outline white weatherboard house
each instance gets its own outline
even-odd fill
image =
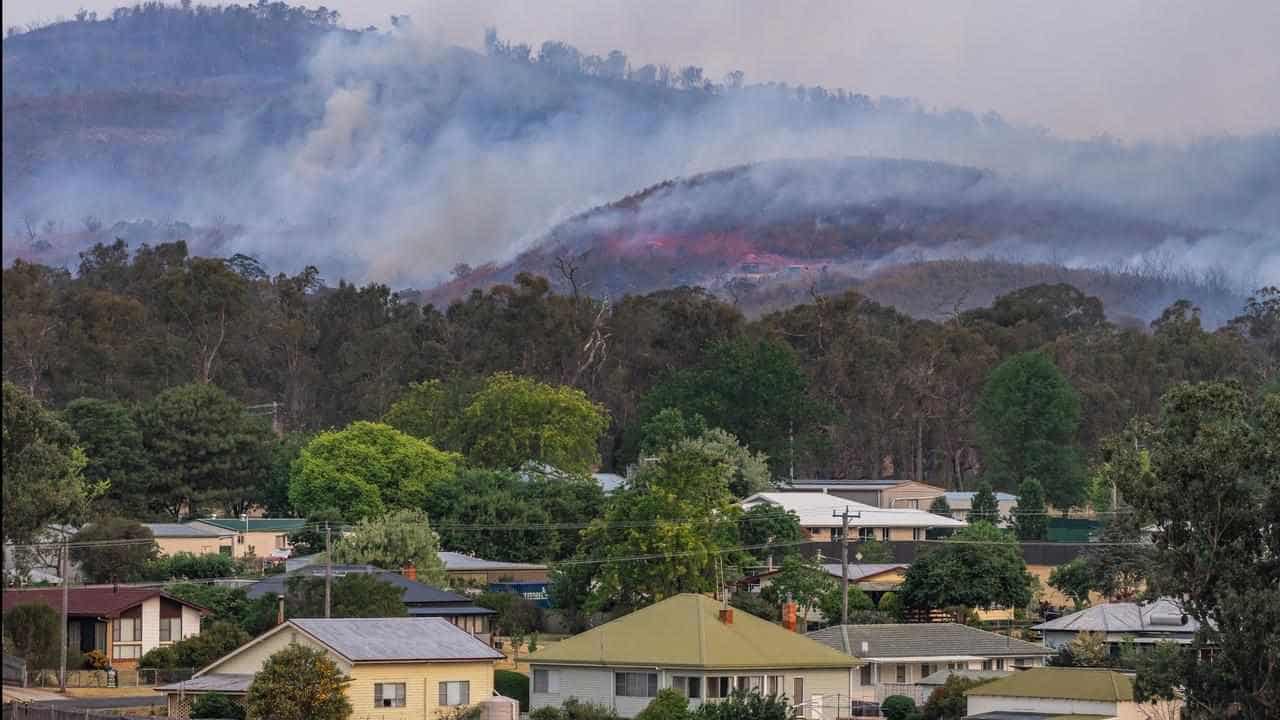
[[[808,539],[821,541],[840,540],[843,532],[842,518],[833,514],[848,509],[850,513],[850,539],[885,541],[925,540],[929,528],[961,528],[967,524],[961,521],[916,509],[879,508],[821,492],[763,492],[752,495],[740,503],[743,510],[749,510],[757,505],[766,504],[780,510],[795,512]]]
[[[803,717],[825,717],[819,709],[833,698],[848,699],[851,668],[858,666],[858,660],[747,613],[723,608],[720,602],[699,594],[680,594],[533,653],[528,658],[531,668],[530,709],[561,705],[570,698],[610,707],[624,717],[635,717],[664,688],[676,688],[687,696],[692,706],[729,697],[735,690],[758,691],[766,695],[784,695]]]
[[[917,624],[838,625],[809,633],[810,638],[862,660],[865,664],[855,671],[851,696],[856,700],[878,702],[891,695],[907,695],[921,704],[934,688],[918,684],[924,679],[941,671],[1002,671],[1042,666],[1053,651],[1040,645],[971,627],[952,623],[921,623]]]

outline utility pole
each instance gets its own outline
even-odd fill
[[[848,625],[848,598],[849,568],[848,555],[849,533],[849,517],[860,517],[860,513],[851,514],[847,506],[840,512],[832,511],[833,517],[840,517],[842,521],[841,556],[842,566],[842,608],[841,625]]]
[[[65,694],[66,690],[67,668],[68,626],[69,586],[70,576],[69,545],[64,531],[62,550],[61,567],[62,581],[61,636],[59,684],[60,692]]]
[[[331,618],[331,598],[332,576],[331,535],[331,531],[328,520],[325,524],[325,549],[326,559],[325,582],[325,618]]]

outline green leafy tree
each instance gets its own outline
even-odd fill
[[[535,380],[498,372],[489,378],[465,409],[460,429],[464,453],[473,464],[486,467],[516,469],[528,463],[543,464],[568,472],[588,473],[599,463],[598,443],[608,424],[608,415],[603,407],[592,402],[580,389],[564,386],[551,386]]]
[[[174,597],[206,608],[212,612],[208,615],[202,618],[201,625],[207,627],[217,623],[229,622],[238,625],[251,635],[256,635],[255,629],[251,629],[245,621],[248,607],[250,602],[244,589],[206,583],[176,582],[165,585],[165,592]]]
[[[829,591],[820,598],[818,607],[830,624],[839,623],[842,617],[843,609],[842,582],[837,579]],[[848,595],[848,607],[851,624],[858,613],[876,610],[876,605],[865,592],[854,584],[850,584]]]
[[[681,442],[687,446],[695,448],[712,457],[722,458],[732,469],[729,484],[730,491],[735,497],[744,498],[752,494],[769,489],[772,485],[767,456],[760,453],[753,453],[731,434],[718,428],[712,428],[698,436],[689,438]]]
[[[1031,601],[1035,578],[1028,573],[1021,551],[1012,534],[980,521],[960,530],[943,543],[922,554],[909,567],[899,592],[906,607],[920,609],[935,609],[951,607],[978,608],[1004,607],[1025,608]]]
[[[803,446],[807,434],[824,417],[823,408],[811,400],[808,391],[808,379],[794,352],[784,344],[769,340],[754,341],[743,338],[716,344],[708,351],[702,366],[676,371],[649,391],[641,401],[637,421],[630,432],[628,457],[636,456],[644,428],[656,414],[670,408],[679,410],[685,418],[700,416],[708,427],[721,428],[751,447],[764,452],[770,460],[775,475],[788,466],[793,439],[799,438]]]
[[[1013,513],[1013,526],[1019,540],[1028,541],[1044,540],[1047,535],[1048,520],[1045,506],[1043,489],[1039,481],[1033,478],[1028,478],[1019,485],[1017,504]]]
[[[8,381],[3,383],[3,533],[6,541],[29,542],[37,531],[51,523],[76,521],[86,508],[88,497],[95,492],[84,481],[83,471],[87,463],[84,453],[77,447],[74,431],[37,400]]]
[[[969,522],[985,522],[993,525],[998,523],[1000,519],[997,499],[994,494],[991,484],[984,479],[979,484],[971,503],[971,507],[967,517]]]
[[[1048,503],[1063,511],[1084,502],[1084,474],[1076,443],[1081,411],[1077,394],[1049,357],[1038,351],[1014,355],[991,372],[978,403],[977,414],[980,444],[986,469],[984,475],[999,490],[1012,491],[1023,479],[1034,477],[1042,480]]]
[[[952,517],[952,510],[944,494],[940,495],[931,502],[927,512],[945,517]]]
[[[105,518],[81,528],[71,539],[74,543],[117,541],[140,541],[136,544],[107,545],[75,547],[71,550],[72,559],[79,563],[80,571],[90,582],[101,583],[114,581],[131,582],[143,579],[146,575],[149,564],[156,556],[157,550],[151,530],[136,521],[119,518]]]
[[[302,556],[324,552],[326,539],[326,526],[329,530],[331,544],[339,539],[345,523],[342,512],[334,508],[326,508],[311,513],[307,516],[305,525],[297,531],[289,535],[290,542],[293,546],[293,555]]]
[[[708,430],[705,419],[700,414],[685,415],[680,409],[672,407],[661,409],[644,422],[640,429],[640,451],[643,456],[651,455],[671,446],[681,440],[700,436]]]
[[[1093,580],[1085,558],[1077,557],[1069,562],[1054,568],[1049,577],[1049,585],[1071,599],[1075,610],[1084,609],[1089,603],[1090,594],[1093,589]]]
[[[430,484],[454,475],[459,461],[456,455],[440,451],[427,442],[407,435],[387,425],[360,421],[353,423],[341,431],[320,433],[303,448],[291,469],[289,499],[295,509],[306,514],[337,508],[349,519],[358,520],[381,516],[389,511],[422,507]]]
[[[259,486],[269,467],[269,450],[273,440],[269,427],[262,419],[247,415],[243,405],[213,385],[197,384],[168,389],[142,407],[138,420],[145,452],[152,472],[147,493],[154,510],[178,519],[183,512],[198,513],[212,506],[222,507],[230,514],[239,515],[257,502]]]
[[[297,432],[289,432],[279,439],[270,447],[269,470],[266,484],[261,496],[261,502],[270,515],[280,517],[291,517],[295,515],[289,498],[290,472],[293,464],[312,437],[309,433]]]
[[[247,694],[246,709],[248,717],[278,720],[347,720],[353,713],[344,688],[350,681],[324,651],[293,644],[269,657],[255,676]]]
[[[398,571],[411,564],[415,567],[420,582],[439,586],[447,583],[447,576],[439,554],[438,538],[431,528],[425,513],[417,510],[400,510],[380,518],[362,520],[337,542],[332,545],[334,559],[340,563],[373,565],[387,570]]]
[[[1118,601],[1131,601],[1137,597],[1145,583],[1155,557],[1155,547],[1144,540],[1141,517],[1131,512],[1124,512],[1111,516],[1104,526],[1097,542],[1086,548],[1083,556],[1090,589],[1107,598]]]
[[[495,621],[498,632],[512,637],[523,636],[543,629],[543,615],[540,609],[531,601],[518,594],[511,592],[485,592],[476,598],[476,604],[498,612]]]
[[[245,720],[245,708],[239,703],[232,700],[230,696],[219,693],[208,693],[195,696],[191,709],[191,718],[196,719],[205,718],[227,720]]]
[[[1068,645],[1068,652],[1072,660],[1073,667],[1104,667],[1108,665],[1109,661],[1106,639],[1102,633],[1085,631],[1077,634]]]
[[[816,561],[803,558],[798,555],[790,555],[783,559],[779,572],[772,577],[769,585],[761,590],[761,595],[768,601],[779,606],[789,599],[797,604],[803,622],[807,624],[811,611],[819,607],[825,597],[839,590],[836,582]]]
[[[250,641],[252,637],[237,624],[230,622],[215,622],[204,628],[197,634],[179,641],[169,646],[161,646],[146,653],[139,661],[139,667],[168,669],[177,668],[202,668]]]
[[[404,589],[369,573],[348,573],[332,581],[331,596],[331,617],[348,618],[404,617],[408,612],[403,602]],[[286,586],[286,615],[292,618],[324,617],[324,595],[325,581],[323,577],[296,575],[288,578]]]
[[[185,551],[154,559],[148,562],[143,574],[148,579],[156,580],[199,579],[225,578],[235,575],[243,570],[241,562],[228,555],[220,553],[208,553],[197,555]]]
[[[88,398],[80,398],[69,403],[62,412],[62,417],[76,434],[79,447],[84,451],[87,461],[83,474],[88,482],[106,487],[105,491],[95,503],[95,508],[114,514],[138,519],[148,517],[152,511],[147,502],[148,480],[142,435],[128,407],[117,402]]]
[[[913,716],[916,712],[916,705],[913,699],[909,697],[901,695],[892,695],[885,698],[881,704],[881,712],[887,720],[907,720]]]
[[[897,620],[901,619],[904,608],[902,600],[897,593],[891,591],[883,594],[880,599],[877,605],[877,609],[881,612]]]
[[[1235,383],[1179,384],[1163,396],[1158,418],[1151,424],[1137,422],[1111,446],[1114,477],[1121,494],[1141,518],[1155,521],[1154,554],[1146,579],[1149,593],[1182,598],[1183,611],[1202,625],[1186,652],[1197,660],[1183,665],[1179,684],[1191,713],[1203,717],[1273,718],[1280,709],[1280,688],[1274,681],[1280,664],[1280,604],[1276,603],[1275,559],[1280,553],[1280,469],[1280,395],[1267,395],[1261,401]],[[1159,696],[1157,691],[1139,677],[1145,692]]]
[[[983,681],[951,675],[942,686],[934,690],[929,696],[925,704],[921,708],[921,716],[923,720],[963,720],[968,714],[966,692],[982,684]]]
[[[515,699],[520,702],[521,712],[528,712],[530,688],[530,678],[526,674],[514,671],[497,669],[494,673],[494,689],[497,694],[509,698]]]
[[[4,613],[3,620],[6,654],[11,651],[24,660],[32,669],[49,669],[57,666],[60,660],[60,630],[61,620],[57,612],[49,605],[32,603],[14,605]]]
[[[774,623],[781,621],[780,607],[762,597],[760,593],[747,590],[736,590],[729,599],[730,606]]]
[[[740,518],[738,534],[743,545],[747,547],[774,544],[785,546],[800,542],[803,538],[803,533],[798,516],[792,511],[780,512],[778,508],[767,503],[760,503],[745,511]],[[757,560],[762,561],[774,552],[774,548],[765,547],[749,551]]]
[[[552,606],[562,614],[569,626],[570,631],[576,633],[581,632],[589,627],[589,612],[593,604],[592,586],[595,580],[595,565],[566,563],[553,565],[549,572],[548,596]]]
[[[687,720],[690,716],[688,699],[679,690],[672,688],[663,688],[655,697],[640,713],[635,716],[635,720]]]
[[[604,516],[584,531],[584,541],[604,562],[600,564],[594,594],[597,603],[639,607],[682,592],[706,592],[714,587],[716,562],[724,550],[737,542],[737,519],[740,512],[728,487],[734,471],[728,460],[688,441],[682,441],[640,468],[631,487],[613,495]],[[664,562],[634,562],[635,557],[667,558]]]
[[[460,452],[464,449],[463,422],[466,410],[484,384],[482,379],[469,376],[456,376],[444,380],[436,379],[411,384],[405,392],[391,407],[383,418],[383,422],[407,434],[430,442],[437,447],[450,451]]]
[[[872,539],[859,539],[851,542],[851,562],[866,563],[894,563],[893,551],[889,543]]]

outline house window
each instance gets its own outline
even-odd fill
[[[533,691],[537,693],[553,693],[558,692],[558,687],[551,670],[534,670],[533,675]]]
[[[1013,660],[1014,667],[1025,667],[1029,665],[1030,658],[1018,657]]]
[[[245,536],[242,534],[240,534],[236,536],[236,540],[237,544],[244,544],[245,540]]]
[[[921,679],[925,678],[932,674],[936,670],[936,666],[924,662],[921,666]]]
[[[751,692],[762,693],[764,685],[764,676],[739,676],[737,679],[737,689],[744,692]]]
[[[374,707],[380,708],[406,707],[406,683],[374,683]]]
[[[450,681],[439,683],[439,704],[442,706],[456,706],[469,704],[469,681]]]
[[[288,547],[287,540],[287,535],[276,535],[275,538],[275,549],[284,549]]]
[[[732,692],[732,678],[726,676],[706,677],[707,691],[707,697],[714,699],[729,697]]]
[[[141,644],[114,644],[112,655],[113,659],[121,660],[138,659],[141,655]]]
[[[114,641],[118,643],[141,642],[142,638],[142,623],[141,618],[133,618],[126,617],[114,619],[113,636]]]
[[[219,554],[229,556],[231,556],[233,551],[232,547],[224,545],[219,547],[218,550]]]
[[[692,700],[701,698],[702,682],[702,678],[694,676],[673,676],[672,681],[672,687],[683,694],[687,698]]]
[[[912,533],[913,540],[919,541],[924,539],[924,531],[920,528],[913,528]]]
[[[881,540],[887,542],[890,538],[890,529],[886,527],[887,528],[881,528]]]
[[[873,686],[873,665],[868,663],[863,665],[859,670],[859,681],[861,686]]]
[[[766,688],[767,694],[771,696],[777,696],[784,693],[783,676],[779,675],[771,675],[767,677]]]
[[[995,668],[998,670],[1005,670],[1005,661],[1002,657],[995,660]]]
[[[896,679],[896,683],[901,684],[905,684],[907,681],[907,666],[904,664],[897,664],[895,667]]]
[[[993,665],[992,660],[989,659],[982,662],[982,670],[992,670]]]
[[[182,639],[182,630],[181,617],[173,617],[169,618],[161,618],[159,622],[159,639],[161,643],[170,642],[175,642]]]
[[[657,683],[658,677],[656,673],[619,672],[615,674],[615,694],[620,697],[655,697],[657,693]]]
[[[875,528],[867,528],[863,527],[858,529],[859,537],[859,541],[870,541],[875,540]]]

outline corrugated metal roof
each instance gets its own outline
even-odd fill
[[[380,580],[401,588],[404,592],[402,600],[406,605],[427,604],[472,604],[470,598],[435,587],[407,579],[401,574],[387,571],[370,565],[346,565],[336,564],[331,567],[335,578],[348,574],[374,574]],[[305,566],[295,571],[282,575],[269,576],[249,586],[246,590],[247,597],[254,599],[270,593],[279,595],[284,593],[288,577],[300,575],[315,577],[324,577],[326,570],[323,564]]]
[[[338,619],[308,618],[289,620],[291,624],[353,662],[428,661],[448,661],[501,659],[503,654],[442,618],[344,618]]]
[[[849,562],[849,580],[855,581],[885,573],[909,568],[909,564],[901,563],[863,563]],[[837,578],[843,577],[842,563],[826,563],[821,566],[829,574]]]
[[[202,523],[233,531],[244,532],[247,527],[248,532],[269,531],[291,532],[301,529],[306,523],[305,518],[250,518],[246,520],[238,518],[202,518],[192,521]]]
[[[1172,599],[1163,598],[1147,604],[1129,603],[1103,603],[1036,625],[1033,629],[1044,631],[1123,633],[1139,633],[1194,634],[1200,627],[1199,622],[1183,613],[1182,607]],[[1185,624],[1181,623],[1185,616]]]
[[[1054,667],[1039,667],[1018,672],[1010,676],[987,683],[966,692],[966,696],[980,696],[1059,699],[1105,702],[1124,702],[1133,700],[1133,685],[1129,677],[1114,671],[1103,669]]]
[[[742,509],[749,509],[763,502],[793,512],[798,516],[802,527],[842,527],[842,519],[832,514],[846,509],[859,516],[850,520],[850,528],[871,527],[903,527],[912,528],[963,527],[967,524],[952,518],[913,509],[887,509],[856,502],[825,493],[793,492],[780,493],[765,492],[754,494],[741,502]]]
[[[944,493],[944,495],[949,505],[953,505],[953,509],[964,509],[970,509],[973,497],[977,494],[975,491],[966,491],[964,492],[953,491]],[[997,502],[1016,502],[1018,498],[1014,495],[1003,492],[994,492],[993,494]]]
[[[214,673],[198,676],[182,682],[155,687],[154,690],[161,692],[205,692],[246,693],[254,678],[253,674]]]
[[[160,596],[181,604],[203,611],[202,607],[171,596],[157,588],[105,587],[68,588],[68,599],[68,615],[79,616],[115,617],[124,611],[130,609],[155,596]],[[60,612],[62,607],[62,588],[46,588],[42,589],[4,589],[2,604],[4,611],[18,604],[44,604]]]
[[[151,531],[154,537],[161,538],[215,538],[231,536],[233,532],[226,530],[216,530],[211,528],[183,523],[144,523],[143,525]]]
[[[538,651],[527,658],[533,664],[614,665],[725,669],[748,668],[844,668],[857,666],[857,660],[743,611],[735,611],[732,625],[719,621],[720,603],[712,598],[695,594],[680,594],[629,614]]]
[[[448,571],[526,570],[545,570],[547,566],[538,564],[497,561],[483,559],[461,553],[449,551],[440,551],[438,555]]]
[[[963,625],[951,623],[920,623],[916,624],[838,625],[809,633],[809,637],[830,647],[860,658],[948,657],[964,655],[986,657],[1017,656],[1048,656],[1055,652],[1043,646]]]

